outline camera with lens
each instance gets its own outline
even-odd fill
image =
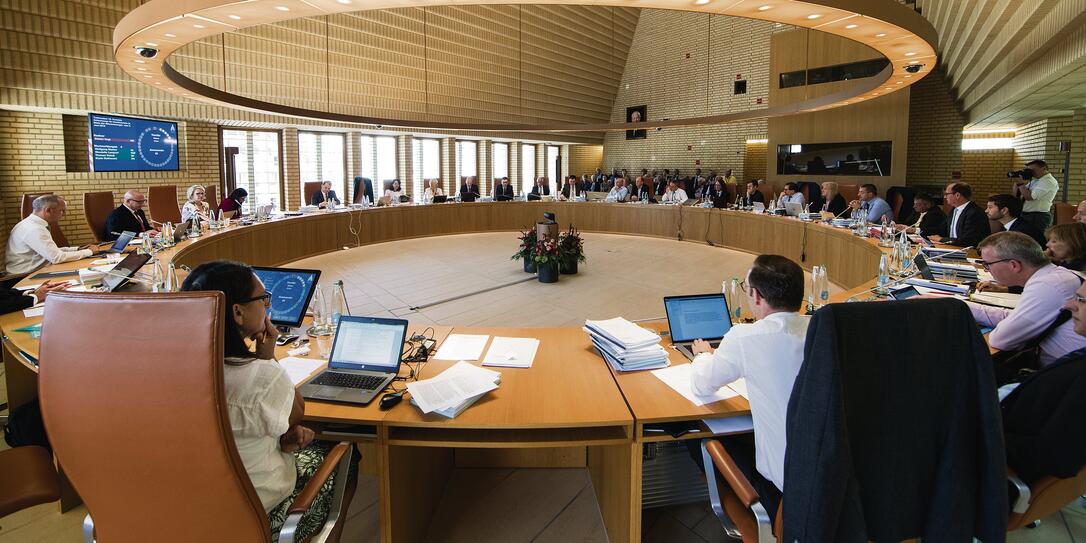
[[[1007,178],[1019,178],[1023,180],[1028,181],[1033,178],[1033,172],[1030,168],[1025,168],[1019,171],[1013,171],[1007,172]]]
[[[924,65],[919,63],[915,64],[910,64],[905,66],[904,69],[907,73],[914,74],[920,72]]]
[[[136,52],[141,56],[145,58],[154,58],[158,55],[158,50],[153,48],[147,47],[139,47],[135,47]]]

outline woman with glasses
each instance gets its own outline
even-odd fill
[[[224,379],[227,409],[238,453],[269,518],[274,542],[286,518],[289,506],[320,466],[333,443],[314,441],[314,431],[301,425],[304,403],[284,369],[275,359],[274,350],[278,333],[267,312],[272,297],[248,265],[228,261],[211,261],[195,268],[182,285],[182,291],[219,291],[225,295],[224,313]],[[323,526],[331,505],[333,484],[330,479],[301,520],[297,534],[298,539],[304,539]],[[356,475],[352,472],[341,509],[346,512],[353,494]]]
[[[181,209],[181,218],[182,222],[186,222],[198,216],[201,220],[207,220],[210,209],[209,204],[205,201],[206,195],[205,187],[198,185],[192,185],[187,191],[187,196],[188,200]]]

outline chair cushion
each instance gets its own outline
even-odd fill
[[[0,481],[4,481],[0,488],[0,517],[10,514],[29,507],[58,500],[61,492],[59,477],[53,463],[52,456],[45,448],[34,446],[26,446],[0,451]]]

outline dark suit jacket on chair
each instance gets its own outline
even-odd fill
[[[11,288],[0,288],[0,314],[10,313],[31,307],[34,303],[34,298],[26,295],[21,291]]]
[[[1026,234],[1036,241],[1043,249],[1046,245],[1047,241],[1043,232],[1035,225],[1021,218],[1018,218],[1013,221],[1008,231],[1020,232]]]
[[[987,216],[983,210],[974,202],[969,202],[961,211],[958,217],[956,237],[944,240],[945,243],[962,247],[975,246],[986,237],[991,234]],[[952,229],[948,221],[947,231],[949,236]],[[953,208],[949,215],[951,221],[953,218]]]
[[[103,235],[105,240],[116,240],[123,231],[130,231],[139,233],[144,231],[153,229],[151,223],[147,218],[142,209],[138,210],[134,213],[125,206],[121,205],[112,211],[107,218]],[[139,223],[142,219],[142,225]],[[137,215],[140,220],[137,220]]]
[[[948,227],[947,218],[940,207],[936,206],[932,206],[924,215],[919,226],[919,233],[925,236],[937,235],[940,236],[947,236]],[[902,223],[911,227],[916,223],[918,215],[915,210],[911,216]]]
[[[480,189],[478,184],[474,184],[469,187],[467,184],[462,184],[459,193],[462,202],[473,202],[480,197]]]
[[[752,195],[748,196],[744,193],[744,194],[740,199],[740,203],[743,207],[754,205],[752,204],[756,202],[760,202],[765,203],[765,199],[763,194],[759,191],[755,191]]]
[[[310,205],[317,206],[325,202],[325,198],[322,191],[316,191],[311,198]],[[329,191],[327,200],[334,202],[337,205],[341,205],[342,203],[336,194],[334,190]]]
[[[363,197],[368,197],[370,203],[375,203],[376,201],[374,197],[372,179],[361,177],[356,177],[352,193],[354,196],[354,203],[361,203]]]
[[[513,188],[511,184],[505,188],[500,184],[495,187],[494,197],[496,201],[509,201],[515,199],[515,193]]]

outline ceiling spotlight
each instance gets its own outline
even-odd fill
[[[889,91],[894,89],[891,87],[887,87],[884,89]]]
[[[812,20],[820,18],[823,15],[819,14],[811,14],[806,17],[807,19]]]
[[[228,17],[231,19],[236,20],[240,20],[241,18],[240,16],[236,15],[229,15]]]
[[[874,36],[877,38],[881,38],[886,36],[886,34],[884,33],[879,33]]]
[[[137,59],[133,61],[139,64],[143,64],[146,62],[143,60]]]
[[[171,33],[167,33],[166,32],[165,37],[171,38],[175,38],[176,36],[176,35]]]
[[[285,12],[290,11],[290,8],[286,6],[276,6],[276,8],[277,10]]]
[[[161,85],[161,83],[159,82],[154,82],[155,85]]]
[[[137,67],[137,70],[140,71],[147,71],[147,69],[142,67]]]
[[[910,78],[913,76],[909,75],[905,75],[902,77],[906,78]]]
[[[914,56],[917,54],[914,52],[909,52],[905,53],[905,56],[912,57],[910,56]]]
[[[847,29],[853,29],[858,27],[858,25],[856,24],[849,24],[844,27]]]
[[[194,24],[193,27],[198,29],[202,29],[206,28],[205,25],[199,24]]]
[[[352,0],[337,0],[339,4],[346,5],[348,5],[352,3]]]
[[[704,5],[708,4],[711,0],[695,0],[695,5]]]
[[[142,77],[146,78],[150,78],[153,76],[149,75],[145,75]]]
[[[156,43],[150,42],[146,42],[146,44],[145,45],[149,47],[156,47],[159,45]]]
[[[757,8],[760,11],[766,11],[772,8],[772,6],[768,5],[764,5]]]

